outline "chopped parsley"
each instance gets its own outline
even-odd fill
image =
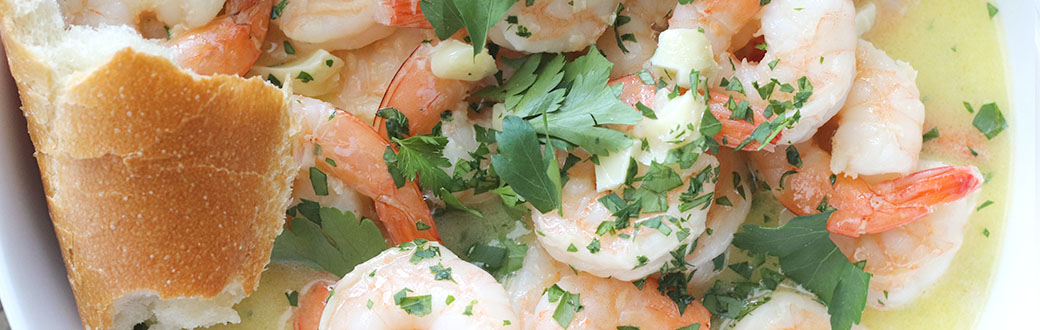
[[[999,11],[999,10],[996,6],[989,2],[986,3],[988,15],[990,19],[993,19],[995,16]]]
[[[282,14],[285,8],[288,4],[288,0],[281,0],[281,1],[274,5],[271,12],[270,19],[273,20],[278,19]]]
[[[406,295],[413,290],[405,288],[393,295],[393,297],[396,305],[409,314],[421,317],[430,314],[432,311],[432,295],[412,296],[410,297]]]
[[[555,284],[546,291],[549,303],[554,303],[559,302],[552,316],[555,321],[564,329],[568,328],[576,313],[585,308],[580,303],[580,294],[567,292]]]
[[[320,196],[328,196],[327,175],[316,167],[310,167],[309,172],[309,176],[312,186],[315,195]]]
[[[299,292],[293,290],[290,292],[286,292],[285,295],[287,299],[289,304],[293,307],[298,307]]]
[[[935,139],[941,136],[937,127],[933,127],[932,129],[922,135],[922,142],[927,142]]]
[[[1008,125],[998,106],[994,103],[989,103],[980,107],[977,112],[972,123],[987,139],[992,139],[998,135],[1004,130],[1008,128]]]

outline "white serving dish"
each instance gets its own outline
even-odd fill
[[[75,329],[82,328],[49,217],[24,118],[18,107],[17,91],[4,60],[0,67],[0,133],[0,210],[5,210],[0,225],[0,297],[13,329]],[[1040,86],[1037,69],[1040,65],[1037,54],[1040,47],[1040,7],[1035,0],[996,0],[1004,24],[1011,85],[1011,99],[1014,109],[1010,129],[1013,135],[1014,158],[1009,217],[1002,255],[994,286],[980,325],[980,329],[1009,329],[1028,328],[1040,307],[1040,286],[1036,280],[1040,275],[1040,227],[1037,218],[1038,193],[1037,154],[1040,150],[1040,142],[1037,138],[1040,122],[1036,115]],[[5,58],[0,49],[0,58]]]

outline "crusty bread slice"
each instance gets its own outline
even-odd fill
[[[292,156],[297,125],[288,110],[288,93],[260,80],[228,76],[202,77],[179,68],[169,59],[171,52],[156,41],[145,40],[129,27],[92,28],[66,25],[55,0],[0,0],[0,24],[12,74],[16,78],[55,228],[85,329],[129,329],[146,319],[153,329],[191,328],[240,320],[232,306],[256,289],[261,272],[269,260],[273,240],[281,230],[296,169]]]

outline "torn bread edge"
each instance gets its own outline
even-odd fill
[[[289,113],[289,93],[261,80],[227,76],[202,77],[177,67],[171,60],[173,52],[158,41],[143,39],[134,29],[121,26],[87,27],[66,25],[56,0],[0,0],[0,24],[11,70],[17,82],[55,228],[83,325],[87,329],[129,329],[146,320],[153,330],[191,328],[241,321],[232,307],[253,292],[270,257],[273,240],[281,231],[297,166],[292,157],[299,125]]]

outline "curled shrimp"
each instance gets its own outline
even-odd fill
[[[487,33],[491,40],[502,46],[513,50],[532,53],[547,52],[571,52],[581,50],[593,44],[615,20],[615,12],[621,0],[540,0],[532,2],[517,1],[504,16],[505,20],[498,23]]]
[[[345,186],[374,201],[375,211],[390,240],[396,244],[419,238],[435,240],[439,239],[432,215],[416,183],[408,181],[398,189],[387,169],[383,154],[390,144],[367,124],[348,113],[337,110],[331,105],[317,100],[304,97],[294,97],[291,101],[294,115],[303,122],[303,137],[307,144],[313,144],[318,151],[302,156],[314,158],[303,162],[313,163],[315,168],[328,175],[330,179],[340,180]],[[315,117],[324,119],[314,120]]]
[[[915,82],[916,71],[906,63],[892,59],[883,51],[876,48],[869,42],[860,39],[857,50],[857,76],[845,105],[838,115],[838,126],[832,139],[831,171],[852,176],[897,173],[906,174],[916,167],[922,143],[922,127],[925,116],[925,109]]]
[[[358,49],[390,35],[396,30],[393,26],[404,26],[415,27],[424,26],[425,19],[418,7],[420,2],[416,0],[293,0],[287,2],[279,18],[273,20],[274,24],[290,39],[302,49],[320,48],[325,50]]]
[[[336,284],[333,288],[321,317],[319,329],[440,329],[444,330],[467,329],[518,329],[519,320],[514,313],[503,287],[489,274],[480,268],[461,259],[438,243],[418,240],[389,249],[374,258],[359,265]]]
[[[829,168],[830,154],[811,141],[794,146],[800,155],[800,167],[790,164],[786,151],[751,153],[751,160],[760,178],[772,187],[773,194],[787,209],[798,215],[813,214],[829,208],[836,209],[828,221],[827,230],[832,233],[853,237],[884,232],[911,223],[932,213],[937,206],[958,200],[979,189],[982,183],[982,176],[974,166],[949,166],[919,171],[903,176],[874,183],[862,178],[853,178],[839,174],[833,175]]]
[[[267,33],[269,18],[272,7],[271,0],[228,0],[224,8],[225,14],[217,18],[205,26],[190,30],[175,37],[168,42],[174,51],[174,59],[180,65],[203,75],[220,74],[230,74],[245,75],[261,55],[260,47]]]
[[[579,295],[579,302],[583,307],[575,313],[567,329],[614,329],[624,326],[630,326],[642,329],[677,329],[696,324],[705,329],[710,327],[710,314],[698,301],[687,305],[683,311],[678,310],[675,303],[658,292],[658,284],[656,279],[647,279],[643,287],[639,288],[629,282],[597,277],[586,274],[569,274],[562,277],[555,285],[565,291]],[[535,319],[525,326],[530,329],[560,329],[560,325],[555,317],[554,313],[561,301],[551,301],[547,292],[539,301],[534,312]]]
[[[831,235],[832,240],[851,261],[866,261],[865,270],[873,275],[870,281],[867,302],[872,308],[882,310],[902,307],[912,302],[940,278],[948,268],[964,240],[964,233],[975,203],[973,195],[935,208],[935,212],[921,219],[897,228],[880,233],[864,235],[857,238]],[[937,168],[945,165],[937,162],[922,162],[925,168]]]
[[[610,191],[597,192],[595,172],[592,162],[586,161],[573,166],[568,172],[569,179],[563,188],[561,210],[544,213],[534,210],[532,216],[538,240],[548,253],[555,259],[568,264],[578,270],[602,277],[611,277],[629,281],[643,278],[659,270],[671,257],[670,252],[684,246],[688,247],[695,237],[703,232],[707,209],[698,207],[681,211],[679,205],[680,196],[686,189],[688,179],[679,187],[667,192],[667,211],[659,213],[644,213],[630,220],[631,225],[615,234],[599,234],[602,223],[616,218],[600,199],[614,192]],[[703,154],[694,165],[688,169],[676,170],[680,178],[689,178],[704,170],[710,171],[717,164],[713,156]],[[634,229],[654,222],[667,228],[663,230],[648,228]],[[715,183],[708,181],[703,186],[705,192],[712,192]],[[680,232],[687,232],[686,238],[681,236]],[[597,244],[600,248],[588,248]],[[664,219],[675,219],[674,223]]]
[[[855,56],[856,44],[855,9],[851,0],[774,0],[763,6],[757,1],[696,1],[688,5],[680,5],[670,21],[673,27],[703,29],[708,37],[720,65],[712,81],[717,85],[723,79],[737,78],[746,93],[733,97],[745,98],[754,105],[764,102],[756,87],[768,85],[774,79],[781,83],[798,84],[801,92],[811,91],[798,110],[801,118],[791,127],[784,129],[782,142],[788,144],[806,141],[825,123],[839,111],[844,103],[855,76]],[[765,55],[758,61],[736,58],[728,54],[744,47],[754,34],[742,31],[756,31],[756,26],[764,40]],[[771,93],[771,99],[796,98],[795,93]],[[758,25],[753,18],[757,12],[760,18]]]

